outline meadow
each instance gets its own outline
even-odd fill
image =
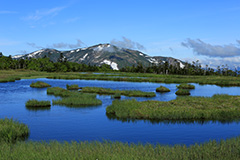
[[[106,113],[121,119],[128,119],[126,118],[135,119],[162,120],[217,120],[221,121],[230,120],[240,120],[240,96],[219,95],[215,95],[212,97],[177,97],[177,99],[165,102],[163,101],[147,101],[139,102],[134,99],[132,100],[124,100],[120,101],[116,100],[111,103],[113,104],[106,108]]]
[[[1,70],[0,73],[0,82],[13,82],[16,80],[24,79],[29,78],[33,79],[34,78],[39,78],[62,79],[74,79],[95,80],[99,80],[118,81],[139,82],[143,82],[166,83],[188,83],[209,84],[221,86],[240,86],[240,77],[238,76],[213,76],[215,75],[209,76],[200,76],[178,75],[164,75],[160,74],[140,73],[130,73],[118,72],[98,74],[89,73],[83,74],[76,72],[43,72],[28,70]]]
[[[0,159],[16,159],[20,160],[31,159],[89,159],[122,160],[135,159],[150,160],[164,159],[168,160],[185,159],[225,159],[227,160],[240,159],[240,137],[239,137],[219,141],[218,143],[214,140],[199,145],[199,144],[192,145],[188,147],[184,145],[164,146],[159,144],[154,146],[155,145],[148,144],[144,145],[140,144],[131,144],[119,142],[111,142],[107,141],[101,142],[96,141],[88,142],[80,142],[72,141],[71,143],[67,142],[61,143],[56,141],[46,142],[19,142],[15,144],[5,143],[1,143],[0,148]]]
[[[29,136],[29,130],[27,126],[16,121],[5,119],[0,121],[0,159],[93,159],[240,159],[240,137],[223,140],[218,142],[214,140],[203,143],[188,146],[184,145],[177,145],[171,146],[147,144],[130,144],[122,142],[105,141],[103,142],[98,141],[66,142],[53,141],[47,142],[41,141],[33,141],[21,142]],[[136,119],[172,121],[205,121],[209,120],[220,121],[236,121],[240,119],[240,96],[218,95],[211,97],[179,97],[175,100],[165,102],[159,101],[149,101],[139,102],[135,100],[114,100],[112,105],[108,106],[106,110],[107,115],[110,115],[119,119]],[[55,79],[82,79],[122,81],[139,82],[177,83],[187,83],[214,84],[222,86],[240,86],[240,77],[214,76],[188,76],[170,75],[119,73],[120,72],[97,74],[89,73],[85,74],[69,72],[65,73],[55,73],[39,72],[27,70],[5,70],[0,72],[0,82],[11,82],[22,79],[44,78],[45,77]],[[96,99],[96,94],[82,93],[76,91],[72,91],[58,87],[47,88],[47,94],[61,97],[61,99],[53,100],[53,104],[72,106],[88,106],[103,104],[100,100]],[[98,87],[91,92],[93,93],[113,95],[113,98],[120,98],[123,93],[118,90],[109,90],[103,87],[100,92]],[[76,88],[80,86],[70,86]]]

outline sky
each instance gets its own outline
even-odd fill
[[[16,55],[29,53],[44,48],[54,48],[60,50],[69,50],[77,48],[87,47],[101,43],[109,43],[132,49],[139,50],[151,56],[164,56],[177,58],[189,62],[198,60],[204,65],[215,67],[221,65],[227,65],[231,67],[240,67],[240,0],[138,0],[43,0],[39,1],[31,0],[1,0],[0,11],[0,51],[5,55]]]

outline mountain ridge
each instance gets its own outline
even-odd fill
[[[148,66],[154,64],[160,64],[168,62],[169,65],[179,65],[183,69],[185,62],[181,61],[181,60],[170,57],[154,56],[150,56],[142,52],[135,50],[123,48],[107,43],[104,44],[99,44],[88,47],[75,49],[66,51],[60,51],[55,49],[45,48],[47,49],[42,49],[32,52],[28,54],[18,55],[12,56],[13,59],[19,59],[38,58],[49,57],[51,61],[56,62],[58,61],[60,57],[65,58],[71,62],[82,63],[99,66],[103,64],[107,64],[111,66],[113,70],[118,70],[123,67],[141,64],[144,66]]]

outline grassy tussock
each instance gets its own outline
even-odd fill
[[[190,84],[184,84],[186,83],[175,86],[179,89],[195,89],[195,86]]]
[[[143,145],[141,144],[130,144],[119,142],[108,142],[110,141],[100,142],[95,141],[93,142],[76,142],[74,141],[70,143],[66,142],[62,143],[55,141],[49,143],[43,142],[19,142],[15,145],[11,145],[4,143],[0,145],[0,155],[1,159],[16,159],[20,160],[31,159],[90,159],[119,160],[137,160],[141,159],[146,160],[153,160],[162,159],[166,160],[189,159],[204,159],[208,160],[215,159],[240,159],[240,138],[238,137],[234,138],[217,142],[213,140],[203,144],[196,144],[189,147],[182,145],[166,146],[158,145],[154,146],[150,144]]]
[[[97,99],[96,96],[97,95],[91,94],[81,93],[73,91],[71,91],[58,87],[54,87],[52,88],[48,88],[47,90],[47,94],[51,94],[53,95],[62,97],[62,99],[58,100],[53,100],[53,104],[56,105],[60,105],[73,106],[77,107],[78,106],[93,106],[100,105],[102,104],[101,100]]]
[[[117,94],[123,95],[131,97],[154,97],[157,95],[153,92],[145,92],[137,90],[113,90],[108,88],[94,87],[83,87],[81,91],[81,92],[90,93],[104,94],[108,94],[112,95]]]
[[[30,83],[30,87],[35,88],[45,88],[50,87],[52,86],[46,83],[41,81],[37,81],[37,82],[34,83],[34,81],[31,85]]]
[[[121,99],[121,94],[119,93],[117,93],[111,96],[111,97],[115,99]]]
[[[27,125],[20,123],[17,121],[12,120],[14,119],[10,119],[4,118],[6,119],[0,119],[0,143],[5,142],[11,143],[15,143],[15,142],[20,140],[24,140],[28,137],[29,133],[29,127],[28,129]],[[1,159],[1,155],[0,157]]]
[[[180,89],[174,93],[177,95],[190,95],[190,91],[187,89]]]
[[[77,90],[82,88],[77,85],[78,84],[69,85],[67,84],[66,86],[67,90]]]
[[[51,102],[49,101],[40,101],[33,99],[31,100],[29,100],[25,103],[26,107],[50,107],[51,106]]]
[[[170,89],[166,88],[168,87],[161,86],[157,88],[156,91],[157,92],[170,92]]]
[[[124,100],[120,101],[118,100],[113,101],[112,105],[108,106],[106,109],[106,113],[117,118],[124,119],[130,118],[131,119],[137,119],[160,120],[214,120],[225,121],[240,120],[240,96],[219,95],[215,95],[212,97],[179,97],[175,100],[170,101],[166,102],[160,101],[149,101],[139,102],[135,100]]]

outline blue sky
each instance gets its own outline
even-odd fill
[[[141,44],[145,49],[136,47],[132,49],[140,49],[145,53],[151,56],[168,56],[190,61],[199,59],[202,64],[208,64],[212,66],[227,64],[230,66],[240,66],[240,0],[180,0],[170,0],[166,1],[160,0],[64,0],[43,0],[39,1],[27,0],[9,0],[7,1],[2,1],[0,7],[0,18],[1,22],[0,29],[0,50],[5,55],[13,55],[27,53],[43,48],[55,48],[59,50],[65,50],[84,47],[101,43],[120,42],[136,44]]]

